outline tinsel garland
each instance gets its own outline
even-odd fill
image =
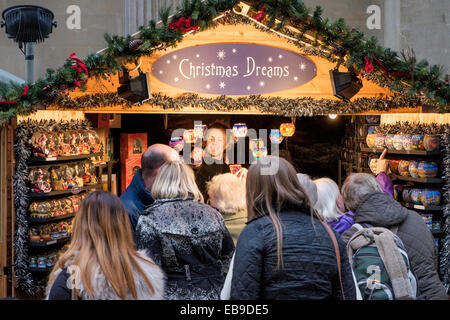
[[[15,214],[14,254],[14,266],[16,282],[16,287],[22,292],[31,295],[41,294],[45,288],[46,284],[34,279],[28,270],[28,250],[29,238],[28,215],[29,197],[28,199],[29,189],[27,185],[29,172],[28,164],[28,160],[31,155],[31,149],[30,140],[34,132],[41,131],[74,130],[91,128],[88,121],[69,121],[57,122],[53,120],[43,120],[39,121],[31,120],[20,122],[16,129],[16,135],[14,149],[16,162],[15,171],[13,179]]]
[[[444,135],[448,129],[449,125],[436,123],[421,123],[405,121],[397,121],[396,123],[390,124],[381,124],[375,128],[375,133],[388,134],[419,134],[423,135],[428,134],[437,134]]]
[[[443,164],[444,169],[443,174],[443,178],[445,182],[443,189],[445,205],[443,207],[443,216],[445,220],[444,222],[443,229],[445,236],[442,240],[442,248],[440,256],[440,269],[443,282],[448,294],[450,295],[450,129],[447,125],[446,133],[442,135],[442,142],[444,155]]]
[[[198,108],[202,108],[207,111],[226,111],[230,112],[240,110],[248,110],[254,107],[262,113],[269,113],[284,116],[314,116],[332,113],[337,114],[347,114],[362,113],[370,110],[385,111],[407,105],[412,107],[421,105],[420,99],[411,99],[396,95],[388,98],[357,98],[350,104],[344,102],[340,100],[320,99],[314,99],[310,97],[304,97],[292,99],[275,97],[265,97],[258,95],[251,95],[246,97],[232,98],[228,96],[219,96],[215,98],[206,98],[193,93],[187,93],[182,96],[176,97],[171,97],[163,94],[155,93],[143,103],[153,106],[160,107],[165,110],[168,109],[181,110],[188,107]],[[125,105],[130,108],[132,106],[115,93],[98,93],[100,94],[90,95],[73,99],[67,96],[59,97],[58,104],[54,106],[58,109],[80,109],[84,108],[89,109],[96,108],[107,105]]]
[[[336,48],[347,52],[345,65],[359,73],[364,77],[386,87],[400,95],[416,98],[420,97],[421,103],[439,107],[439,111],[448,112],[450,97],[449,79],[441,79],[440,66],[431,66],[424,60],[416,63],[415,57],[402,54],[403,60],[398,59],[398,54],[379,45],[374,37],[369,39],[362,33],[352,28],[347,27],[343,19],[339,19],[332,23],[327,19],[321,19],[323,9],[318,5],[312,14],[302,1],[294,0],[273,1],[269,0],[248,1],[250,8],[247,16],[235,14],[231,10],[239,10],[239,0],[218,0],[204,2],[200,0],[185,0],[182,4],[177,13],[170,18],[170,8],[160,11],[161,23],[157,25],[154,20],[139,28],[140,45],[136,45],[136,39],[128,35],[126,37],[105,35],[107,46],[101,54],[95,53],[91,54],[82,61],[89,73],[89,77],[107,79],[109,75],[117,73],[123,64],[137,62],[141,56],[150,56],[156,51],[172,47],[183,40],[183,30],[168,28],[176,21],[190,21],[201,30],[216,27],[222,23],[253,23],[256,28],[288,38],[306,54],[315,54],[335,63],[336,57],[333,52]],[[74,71],[71,59],[67,59],[64,65],[56,70],[48,69],[46,75],[35,82],[30,88],[30,93],[14,105],[8,104],[0,109],[0,123],[17,115],[25,115],[35,111],[37,107],[51,103],[55,92],[75,88],[75,84],[81,84],[81,89],[86,89],[82,73],[78,73]],[[8,100],[19,95],[24,89],[10,84],[0,83],[0,100]],[[370,72],[364,72],[364,58],[379,62]],[[266,11],[256,20],[254,19],[264,5]],[[291,26],[300,31],[294,32],[286,26]],[[222,18],[216,19],[217,15],[226,12]],[[408,73],[407,78],[400,76]]]

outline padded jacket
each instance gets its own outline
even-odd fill
[[[284,300],[317,299],[341,299],[341,295],[336,257],[333,243],[324,227],[316,218],[312,219],[310,215],[294,209],[283,211],[279,214],[283,232],[282,252],[283,256],[283,268],[276,271],[277,261],[277,239],[275,230],[271,221],[267,216],[259,217],[247,223],[238,240],[234,262],[230,300],[280,299]],[[340,239],[340,235],[334,232],[338,241],[341,257],[342,279],[345,299],[355,299],[355,289],[350,267],[346,254],[345,243]]]
[[[437,271],[437,253],[433,237],[421,216],[414,211],[407,209],[391,197],[381,192],[376,192],[365,197],[361,202],[355,213],[355,223],[364,224],[369,224],[375,227],[384,227],[389,229],[395,226],[398,226],[397,234],[405,246],[413,272],[417,279],[418,285],[418,296],[428,300],[447,300],[448,298],[444,287],[439,278]],[[341,235],[346,243],[356,231],[353,226]]]

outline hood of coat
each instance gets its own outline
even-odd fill
[[[408,210],[395,200],[388,195],[382,192],[376,192],[365,197],[360,204],[355,213],[355,223],[368,223],[375,227],[388,227],[397,225],[403,222],[408,217]]]

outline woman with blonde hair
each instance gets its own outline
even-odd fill
[[[355,288],[344,242],[315,213],[304,187],[300,183],[293,166],[281,158],[270,156],[259,160],[249,168],[246,183],[246,196],[249,221],[239,237],[236,249],[231,286],[231,300],[281,299],[285,300],[314,299],[355,299]],[[277,168],[277,170],[268,170],[268,168]]]
[[[203,203],[203,197],[196,184],[192,169],[179,161],[171,161],[165,163],[161,168],[152,187],[152,194],[155,201],[152,205],[145,209],[138,222],[136,233],[136,243],[138,248],[147,250],[148,255],[164,270],[167,276],[167,283],[165,297],[171,300],[209,300],[218,299],[225,279],[225,274],[234,250],[234,246],[231,236],[226,228],[221,214],[210,206]]]
[[[321,178],[314,180],[314,182],[317,188],[317,201],[314,207],[322,218],[337,232],[341,235],[354,224],[354,214],[351,212],[345,212],[345,208],[341,194],[337,185],[331,178]]]
[[[82,202],[73,222],[73,233],[71,242],[67,251],[59,258],[50,275],[47,290],[47,299],[52,300],[96,300],[139,299],[146,300],[163,298],[165,280],[163,272],[155,263],[142,252],[137,252],[134,247],[129,219],[120,199],[109,192],[95,191],[88,194]]]

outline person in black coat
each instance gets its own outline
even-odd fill
[[[299,183],[294,167],[282,158],[270,156],[261,159],[251,166],[247,175],[246,192],[249,221],[239,237],[236,249],[232,278],[230,300],[281,299],[285,300],[314,299],[343,299],[342,295],[349,300],[357,298],[352,275],[346,252],[345,244],[337,233],[333,231],[339,247],[342,273],[342,292],[338,272],[337,260],[332,240],[319,219],[313,212],[305,190]]]
[[[147,254],[162,268],[167,277],[165,299],[174,300],[218,300],[235,246],[220,213],[210,206],[203,203],[203,197],[195,183],[194,174],[188,166],[178,161],[172,161],[162,165],[152,188],[152,192],[155,202],[144,210],[138,221],[136,233],[136,245],[139,250],[146,250]]]

